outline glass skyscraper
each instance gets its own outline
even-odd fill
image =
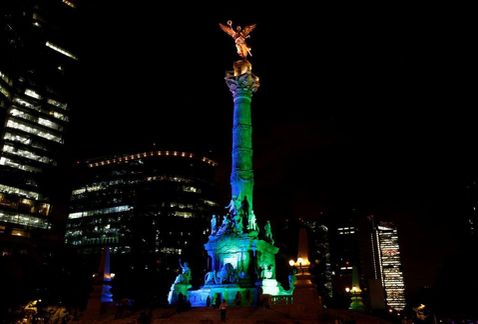
[[[78,63],[78,58],[74,45],[77,11],[75,3],[71,1],[41,1],[8,0],[0,2],[0,235],[4,242],[13,239],[32,239],[36,234],[52,229],[52,190],[56,181],[59,162],[70,117],[71,101],[71,78]],[[3,253],[9,253],[7,248]]]
[[[372,236],[373,256],[375,276],[380,281],[385,293],[385,304],[390,308],[397,311],[403,310],[406,304],[405,297],[405,287],[404,283],[398,238],[398,233],[396,228],[391,222],[380,222],[375,227]]]
[[[170,150],[154,150],[128,154],[123,154],[80,161],[75,166],[75,177],[66,229],[65,240],[68,247],[74,249],[88,265],[96,266],[101,247],[110,246],[112,270],[120,278],[135,273],[134,280],[151,276],[151,280],[157,280],[156,292],[163,289],[165,297],[170,282],[176,274],[179,259],[187,261],[195,271],[206,271],[205,256],[202,246],[210,233],[210,221],[213,214],[219,212],[218,195],[215,179],[217,163],[202,155],[189,152]],[[197,274],[193,280],[200,280],[203,275]]]

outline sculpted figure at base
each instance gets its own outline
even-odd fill
[[[271,225],[269,220],[268,219],[264,227],[266,239],[273,245],[274,245],[274,241],[272,235]]]
[[[187,262],[181,263],[181,259],[179,259],[179,265],[182,270],[182,273],[177,276],[175,282],[173,283],[188,284],[189,284],[191,280],[191,268],[190,270],[189,265]]]
[[[216,271],[211,271],[207,273],[206,273],[205,277],[204,282],[206,285],[211,285],[216,284]]]
[[[270,279],[274,276],[274,272],[273,267],[272,265],[265,265],[267,266],[260,267],[261,272],[260,273],[260,278],[263,279]]]
[[[219,284],[231,283],[235,283],[237,280],[236,272],[234,268],[230,263],[227,263],[223,265],[223,267],[217,272],[216,277],[216,283]]]
[[[253,210],[251,210],[249,214],[248,221],[247,229],[251,231],[257,231],[258,233],[259,229],[257,225],[256,218],[256,217]]]
[[[216,233],[217,227],[217,219],[215,214],[213,214],[211,218],[211,235],[214,235]]]
[[[219,23],[220,28],[234,39],[236,48],[238,54],[241,58],[246,59],[248,55],[252,56],[251,52],[251,48],[246,44],[246,39],[251,37],[249,34],[256,28],[256,24],[249,25],[243,28],[240,26],[236,26],[236,30],[233,29],[233,23],[230,19],[227,23],[227,26],[223,24]]]
[[[239,204],[238,201],[238,197],[234,195],[229,203],[225,208],[228,209],[228,213],[231,215],[235,215],[238,213],[239,207],[238,209]]]
[[[223,216],[222,224],[216,232],[216,235],[219,236],[226,233],[230,232],[232,229],[233,225],[229,217],[229,214],[227,214]]]

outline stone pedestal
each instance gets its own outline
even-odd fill
[[[230,285],[204,285],[201,289],[189,292],[189,299],[192,307],[203,307],[220,303],[221,300],[226,300],[227,304],[231,306],[233,305],[238,306],[247,306],[256,305],[258,300],[258,293],[256,288],[239,287],[241,286],[232,284]]]
[[[275,278],[275,255],[279,249],[268,242],[257,238],[257,232],[240,234],[234,233],[227,233],[216,236],[211,236],[205,247],[210,259],[210,271],[205,278],[205,284],[201,289],[188,292],[189,299],[193,307],[205,306],[209,303],[212,304],[218,298],[226,299],[228,304],[251,306],[257,304],[258,298],[260,294],[278,295],[285,292]]]
[[[181,298],[184,303],[188,298],[188,290],[193,287],[189,284],[185,284],[177,283],[171,285],[170,291],[168,295],[168,302],[171,304],[177,304],[181,299]],[[181,297],[180,298],[180,294],[183,296]]]

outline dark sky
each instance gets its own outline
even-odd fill
[[[244,2],[236,2],[228,7],[177,2],[162,6],[153,1],[101,1],[83,3],[80,58],[81,70],[77,85],[78,93],[70,141],[74,159],[147,148],[154,142],[158,148],[180,148],[207,152],[220,162],[225,187],[229,174],[232,115],[232,98],[223,80],[225,70],[230,70],[236,57],[233,40],[219,29],[217,23],[230,19],[241,25],[258,23],[251,37],[253,70],[261,79],[261,87],[253,100],[254,137],[256,185],[255,208],[259,217],[273,218],[314,215],[339,209],[356,208],[396,221],[404,238],[402,247],[411,287],[432,284],[442,257],[454,248],[454,234],[463,218],[461,202],[465,183],[476,174],[475,99],[471,95],[476,69],[472,20],[466,8],[433,5],[407,6],[391,5],[379,7],[305,4],[274,4],[261,9]]]

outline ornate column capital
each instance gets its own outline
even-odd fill
[[[227,73],[225,79],[226,83],[234,98],[235,99],[239,97],[246,97],[251,98],[253,93],[257,91],[260,85],[259,79],[260,78],[250,72],[249,72],[236,76],[231,73]]]

